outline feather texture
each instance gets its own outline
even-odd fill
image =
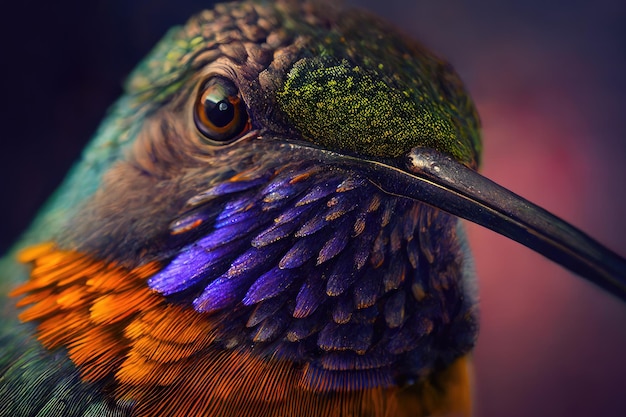
[[[172,31],[133,74],[121,99],[73,174],[25,243],[54,241],[29,247],[20,258],[31,267],[31,277],[14,291],[27,337],[18,338],[30,349],[8,352],[2,389],[26,398],[29,404],[11,403],[8,413],[90,416],[240,416],[422,416],[452,412],[469,413],[467,355],[475,341],[477,313],[467,287],[473,273],[465,265],[465,244],[456,219],[424,204],[382,192],[358,166],[341,164],[329,152],[356,152],[359,140],[367,149],[366,156],[381,157],[380,148],[398,157],[396,142],[411,147],[430,143],[430,132],[443,138],[442,147],[456,156],[450,144],[463,143],[458,157],[472,167],[478,162],[472,103],[462,93],[457,100],[441,101],[440,88],[413,88],[444,76],[456,87],[457,76],[424,49],[398,35],[393,43],[379,37],[386,25],[364,14],[344,15],[306,3],[284,2],[225,4],[199,14],[184,27]],[[189,112],[208,76],[229,78],[248,114],[246,131],[224,146],[200,135]],[[355,90],[336,101],[343,82],[319,86],[329,75],[341,81],[351,74]],[[308,117],[310,110],[324,112],[314,123],[293,119],[294,103]],[[311,94],[335,93],[324,101],[297,102]],[[410,97],[411,112],[387,97]],[[407,122],[390,125],[386,116],[396,121],[403,114]],[[317,128],[328,137],[315,137],[308,128]],[[350,110],[330,108],[350,101]],[[353,123],[368,116],[371,123]],[[381,137],[365,134],[371,128]],[[355,30],[365,38],[349,36]]]
[[[375,371],[391,364],[393,359],[387,354],[373,356],[363,355],[372,345],[373,332],[366,322],[376,319],[375,313],[367,320],[345,325],[329,323],[319,331],[317,343],[330,353],[321,359],[318,366],[307,365],[303,367],[296,361],[258,355],[258,347],[225,339],[223,317],[198,313],[194,308],[171,304],[145,286],[145,280],[160,267],[152,263],[131,271],[113,264],[105,264],[75,252],[58,250],[54,245],[44,244],[23,252],[20,260],[33,264],[32,279],[11,295],[29,294],[19,302],[30,307],[21,314],[21,320],[38,320],[38,338],[51,351],[63,346],[80,371],[82,380],[102,384],[119,403],[117,411],[107,411],[102,407],[99,415],[125,415],[132,410],[132,416],[241,415],[300,415],[329,416],[358,413],[369,415],[415,416],[415,411],[467,411],[469,401],[456,386],[468,384],[465,359],[459,360],[447,370],[424,382],[420,389],[436,389],[443,380],[449,388],[431,396],[407,415],[403,390],[384,380],[390,375]],[[254,330],[252,340],[262,346],[264,342],[275,340],[291,322],[292,330],[300,324],[281,313],[285,298],[274,297],[264,303],[276,301],[274,305],[258,302],[248,322]],[[135,405],[122,406],[124,398],[132,398]],[[83,414],[97,413],[94,409]],[[305,339],[310,335],[299,333]]]

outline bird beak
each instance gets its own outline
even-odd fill
[[[349,165],[362,172],[384,192],[420,201],[459,217],[481,225],[516,241],[532,249],[626,301],[626,260],[602,245],[578,229],[545,210],[488,179],[474,170],[435,150],[417,147],[411,150],[402,158],[388,163],[335,154],[338,163],[344,166]],[[332,160],[334,156],[326,155]]]

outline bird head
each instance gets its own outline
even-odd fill
[[[301,384],[314,390],[392,386],[412,383],[470,351],[477,333],[477,312],[471,260],[458,217],[474,221],[531,247],[621,297],[626,297],[624,261],[561,220],[478,174],[481,147],[479,118],[472,102],[451,65],[370,14],[292,2],[269,4],[224,4],[195,16],[185,27],[172,30],[130,77],[125,96],[118,101],[61,190],[32,230],[30,240],[54,240],[57,246],[133,272],[152,264],[150,273],[141,274],[141,283],[165,308],[172,305],[211,321],[211,344],[227,350],[249,348],[262,355],[302,364]],[[129,296],[116,303],[134,303]]]

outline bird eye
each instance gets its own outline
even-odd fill
[[[209,79],[200,90],[195,104],[194,119],[196,126],[207,139],[222,143],[231,141],[249,129],[249,121],[245,105],[239,94],[238,90],[232,81],[225,78],[216,76]]]

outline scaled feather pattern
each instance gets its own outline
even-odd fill
[[[198,312],[223,316],[220,332],[223,340],[240,343],[257,342],[270,353],[311,365],[305,384],[315,384],[319,372],[330,386],[390,386],[400,379],[414,379],[427,374],[438,362],[448,363],[473,345],[477,321],[472,300],[464,300],[465,289],[458,286],[465,271],[463,249],[458,242],[456,219],[424,204],[384,196],[372,183],[352,172],[297,161],[276,166],[271,160],[261,164],[190,198],[183,212],[171,225],[171,234],[179,240],[189,234],[192,241],[181,249],[164,268],[147,281],[150,287],[178,303],[189,304]],[[458,329],[452,336],[445,330],[450,324]],[[353,372],[335,375],[337,370]]]
[[[130,77],[125,96],[118,101],[72,174],[21,243],[20,261],[30,266],[30,278],[11,293],[23,313],[10,315],[9,350],[1,358],[0,394],[11,399],[0,415],[128,416],[217,416],[406,417],[437,415],[470,408],[467,354],[475,343],[478,321],[471,263],[460,220],[422,202],[384,192],[361,166],[345,160],[389,157],[385,163],[416,146],[433,146],[437,137],[445,150],[469,167],[477,167],[480,149],[475,112],[453,69],[401,34],[380,38],[391,29],[373,16],[323,8],[307,2],[232,2],[201,13],[183,27],[172,30]],[[247,116],[242,133],[223,144],[204,136],[193,120],[196,98],[212,76],[228,82]],[[388,97],[410,99],[410,107]],[[23,282],[24,273],[7,278]],[[346,110],[337,106],[359,102]]]

